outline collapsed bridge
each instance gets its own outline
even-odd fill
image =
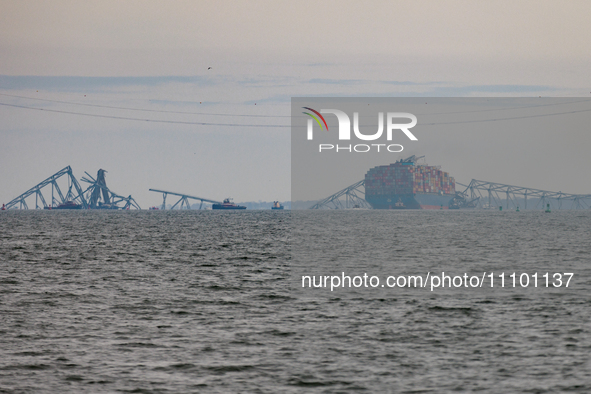
[[[29,209],[28,201],[32,204],[33,195],[35,196],[34,209],[126,209],[134,208],[141,209],[131,195],[124,197],[114,192],[107,187],[105,176],[106,171],[102,169],[98,171],[96,180],[86,172],[87,177],[82,177],[82,181],[90,185],[84,191],[74,176],[71,167],[67,166],[15,198],[5,205],[5,209]],[[62,189],[67,190],[65,194]],[[123,206],[118,205],[123,202]]]
[[[180,203],[179,209],[191,209],[190,205],[189,200],[193,200],[200,201],[200,205],[198,209],[201,210],[204,203],[215,204],[222,204],[222,202],[205,198],[190,195],[186,194],[168,191],[157,189],[149,189],[149,191],[163,193],[163,201],[162,205],[160,209],[165,211],[166,205],[166,199],[168,195],[177,196],[181,198],[169,209],[173,210]]]
[[[485,209],[503,208],[519,210],[520,206],[526,209],[589,209],[591,205],[591,194],[574,194],[537,189],[472,179],[468,186],[455,182],[455,178],[437,166],[431,166],[418,162],[425,157],[413,155],[390,164],[373,167],[366,173],[365,178],[315,203],[308,209],[341,209],[362,208],[385,209],[458,209],[476,208]],[[456,184],[465,187],[462,191],[456,190]]]
[[[591,194],[574,194],[537,189],[498,183],[473,179],[468,185],[456,183],[466,188],[462,191],[456,191],[455,196],[450,200],[449,208],[456,209],[497,209],[503,206],[507,209],[543,209],[549,204],[551,209],[591,209]],[[308,209],[334,209],[373,208],[365,200],[365,179],[351,185],[315,203]]]
[[[476,205],[481,208],[495,208],[504,206],[508,209],[522,207],[528,210],[528,197],[530,202],[530,209],[538,209],[545,208],[549,203],[551,208],[562,209],[589,209],[591,206],[591,194],[574,194],[549,191],[497,183],[472,179],[468,185],[461,185],[467,188],[462,193],[466,201],[479,201]]]

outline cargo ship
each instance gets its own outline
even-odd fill
[[[230,198],[225,198],[222,204],[217,203],[212,205],[212,209],[215,210],[237,210],[246,209],[246,207],[237,205],[236,204],[232,202]]]
[[[278,202],[280,201],[274,201],[271,209],[274,210],[283,210],[284,208],[284,206],[283,205]]]
[[[449,205],[455,196],[455,180],[447,172],[441,171],[439,166],[417,165],[418,158],[414,155],[406,159],[403,159],[393,164],[375,167],[369,170],[365,176],[365,200],[375,209],[449,209]]]

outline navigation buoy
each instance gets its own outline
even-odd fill
[[[545,211],[546,213],[550,213],[551,212],[550,208],[550,204],[548,202],[547,207],[547,209]]]
[[[519,206],[517,206],[516,211],[517,212],[519,212],[520,211]]]

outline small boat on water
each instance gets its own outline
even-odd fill
[[[283,210],[284,208],[284,206],[277,201],[274,201],[273,204],[272,208],[270,209],[275,210]]]
[[[215,210],[235,210],[246,209],[246,207],[244,206],[240,206],[234,203],[233,203],[231,198],[225,198],[222,204],[217,203],[212,205],[212,209]]]

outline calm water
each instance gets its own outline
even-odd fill
[[[364,392],[420,393],[457,392],[520,393],[591,392],[591,211],[535,212],[385,212],[381,211],[283,212],[262,211],[230,212],[13,212],[0,212],[0,392],[30,393],[99,392],[171,393],[190,392],[294,392]],[[435,289],[406,287],[338,289],[298,289],[298,274],[328,274],[345,272],[352,275],[375,274],[383,279],[388,275],[464,274],[574,272],[569,287],[499,287]]]

